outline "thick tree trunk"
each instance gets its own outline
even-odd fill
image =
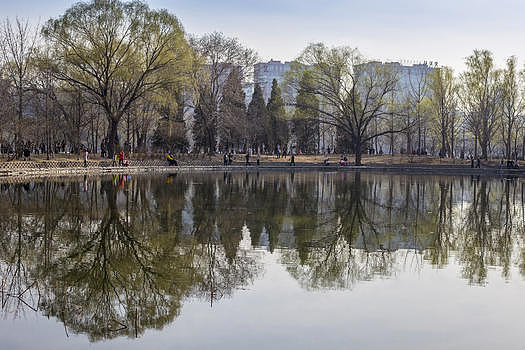
[[[440,153],[442,157],[445,157],[446,149],[446,130],[442,124],[441,137],[441,148]]]
[[[118,147],[117,133],[118,129],[118,121],[113,119],[109,119],[108,138],[108,155],[111,159],[112,158],[116,151]]]
[[[362,142],[360,138],[356,138],[355,149],[355,164],[356,166],[360,166],[361,164],[361,158]]]
[[[474,138],[474,157],[476,157],[477,159],[478,153],[478,137],[477,133],[475,133]]]
[[[511,131],[509,128],[508,132],[509,131],[507,135],[506,150],[506,157],[507,159],[511,159]]]
[[[480,142],[480,143],[482,154],[481,158],[485,160],[489,159],[488,158],[488,145],[489,147],[487,140],[482,141],[484,142]]]
[[[421,128],[421,117],[418,112],[418,146],[417,151],[419,155],[421,152],[421,135],[422,137]]]

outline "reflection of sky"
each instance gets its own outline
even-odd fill
[[[63,325],[52,318],[49,320],[33,313],[26,314],[27,321],[4,320],[0,322],[3,349],[116,349],[361,349],[522,349],[525,338],[522,328],[525,305],[522,301],[525,290],[525,284],[517,271],[513,271],[511,281],[505,283],[497,270],[490,270],[488,286],[470,286],[459,277],[460,268],[452,263],[444,269],[434,269],[426,265],[419,272],[400,268],[395,278],[374,280],[357,284],[352,291],[327,291],[309,292],[299,286],[279,263],[280,255],[264,254],[265,275],[250,288],[236,292],[232,298],[219,301],[211,309],[208,302],[194,299],[185,302],[180,317],[162,331],[149,330],[139,339],[119,338],[111,341],[89,344],[86,337],[71,335],[66,339]]]

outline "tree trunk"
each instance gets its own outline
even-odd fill
[[[112,158],[116,151],[118,147],[117,133],[118,129],[118,121],[114,119],[109,119],[108,138],[108,155],[111,159]]]
[[[507,159],[511,159],[511,132],[510,128],[509,128],[507,136],[506,149],[506,157]]]
[[[485,160],[489,159],[488,158],[488,145],[489,147],[487,140],[482,141],[484,142],[480,142],[480,146],[481,148],[482,154],[481,158]]]
[[[420,154],[421,154],[421,117],[418,111],[418,144],[417,153]]]
[[[355,164],[356,166],[360,166],[361,164],[361,153],[362,143],[360,137],[358,137],[356,138],[355,147]]]
[[[474,157],[476,157],[477,159],[478,153],[478,138],[477,131],[474,136]]]

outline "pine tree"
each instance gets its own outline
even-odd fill
[[[266,133],[269,150],[274,151],[278,145],[284,146],[285,141],[287,140],[288,132],[284,102],[281,94],[281,90],[276,79],[273,79],[272,86],[271,95],[267,105],[268,116],[266,126]]]
[[[261,147],[266,144],[265,128],[267,115],[266,106],[260,85],[256,82],[251,102],[249,104],[246,117],[247,121],[247,147],[250,147],[256,150],[259,147]]]
[[[220,107],[220,111],[218,125],[218,133],[220,141],[220,147],[224,150],[229,150],[232,148],[240,148],[244,134],[246,111],[245,98],[245,94],[242,89],[242,85],[241,76],[238,69],[232,69],[225,83],[223,90],[223,96]]]
[[[204,103],[199,103],[195,109],[194,114],[194,120],[192,130],[193,136],[195,143],[195,148],[204,150],[207,153],[212,153],[215,151],[216,137],[216,119],[213,113],[206,108],[207,105]]]
[[[313,153],[317,151],[319,142],[319,99],[311,92],[313,88],[313,83],[309,72],[305,71],[300,81],[298,94],[296,98],[296,106],[292,124],[294,136],[296,137],[298,150],[307,153]]]

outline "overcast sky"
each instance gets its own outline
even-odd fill
[[[522,63],[525,58],[525,28],[523,17],[525,10],[525,1],[513,0],[368,0],[327,0],[323,1],[296,0],[148,0],[151,8],[166,8],[180,19],[187,32],[200,34],[216,30],[238,38],[246,45],[256,50],[262,59],[291,60],[309,43],[322,41],[330,45],[348,45],[357,48],[368,57],[386,60],[437,61],[441,65],[451,66],[457,71],[463,70],[463,60],[476,48],[489,49],[494,53],[498,64],[502,65],[506,57],[516,54]],[[50,17],[56,17],[77,1],[61,0],[0,0],[0,16],[22,16],[43,22]]]

